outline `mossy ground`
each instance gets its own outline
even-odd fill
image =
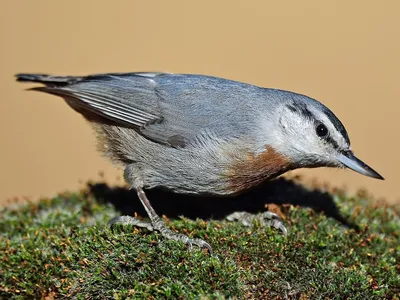
[[[281,206],[289,232],[287,239],[277,231],[257,225],[251,229],[228,221],[176,219],[168,221],[168,225],[177,231],[205,239],[214,247],[213,256],[201,250],[188,251],[184,245],[163,239],[159,234],[126,226],[109,227],[107,223],[111,218],[119,214],[112,205],[99,203],[92,193],[82,191],[63,195],[14,208],[6,208],[0,214],[0,295],[7,299],[44,298],[113,299],[137,298],[160,299],[191,298],[214,299],[234,298],[271,299],[399,299],[400,287],[400,213],[393,207],[373,203],[364,195],[349,197],[341,193],[332,196],[342,213],[359,226],[359,231],[347,228],[337,221],[311,209],[292,206]]]

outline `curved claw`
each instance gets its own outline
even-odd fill
[[[212,253],[212,247],[205,241],[201,239],[195,238],[197,239],[193,239],[189,240],[191,241],[189,248],[191,251],[192,247],[192,244],[194,244],[200,248],[202,249],[206,248],[211,255]]]
[[[288,231],[285,226],[281,223],[279,227],[279,228],[282,232],[285,237],[287,237],[288,233]]]
[[[283,222],[280,216],[272,212],[267,211],[267,212],[262,213],[262,217],[268,219],[267,221],[263,221],[265,222],[270,226],[271,226],[279,230],[283,233],[284,236],[287,236],[288,231],[287,230],[283,223]]]
[[[283,235],[286,236],[288,232],[286,228],[283,224],[283,222],[279,219],[280,220],[277,219],[273,220],[272,219],[271,225],[275,228],[282,231]]]

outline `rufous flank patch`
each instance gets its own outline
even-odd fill
[[[292,163],[287,157],[277,152],[270,146],[266,146],[266,150],[258,155],[248,152],[242,160],[235,159],[227,175],[229,183],[228,190],[232,193],[239,192],[250,188],[257,185],[265,180],[273,178],[291,169]]]

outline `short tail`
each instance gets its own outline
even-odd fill
[[[20,82],[35,82],[45,84],[46,86],[53,87],[60,87],[75,83],[80,81],[85,77],[67,76],[56,76],[44,74],[34,74],[23,73],[19,74],[16,74],[16,80]]]

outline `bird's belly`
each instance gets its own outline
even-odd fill
[[[145,174],[145,182],[148,188],[157,187],[163,187],[179,193],[198,194],[211,194],[226,195],[238,193],[251,188],[266,180],[271,179],[291,169],[291,164],[289,160],[272,149],[267,146],[265,151],[257,155],[250,152],[220,150],[224,152],[215,153],[207,151],[190,152],[183,149],[174,149],[169,153],[159,156],[148,163]]]
[[[201,156],[196,154],[189,154],[185,151],[174,149],[173,153],[164,154],[163,156],[158,156],[150,162],[143,164],[144,176],[143,180],[146,188],[160,187],[165,188],[177,193],[194,194],[217,194],[219,195],[230,194],[226,181],[223,175],[225,171],[223,166],[217,163],[214,158],[205,155]]]

